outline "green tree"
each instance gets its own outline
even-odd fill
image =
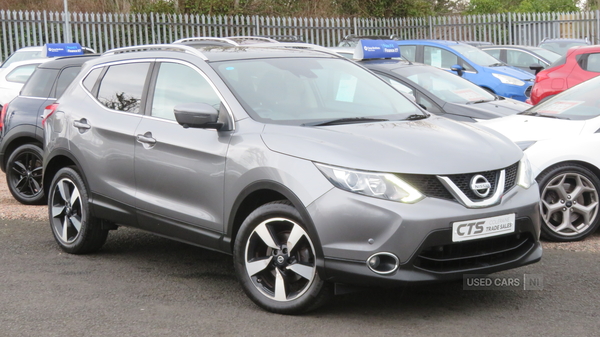
[[[523,0],[518,7],[514,8],[514,11],[519,12],[575,12],[579,11],[577,4],[577,0]]]

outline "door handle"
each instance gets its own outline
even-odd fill
[[[137,141],[145,145],[152,146],[156,144],[156,139],[152,138],[152,134],[151,132],[147,132],[143,135],[139,134],[136,136]]]
[[[74,127],[79,129],[80,132],[84,132],[85,130],[89,130],[91,127],[92,126],[88,124],[86,119],[84,118],[78,121],[74,121],[73,124]]]

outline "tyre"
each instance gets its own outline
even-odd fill
[[[542,223],[541,233],[544,238],[553,241],[576,241],[584,238],[595,231],[599,225],[598,208],[600,181],[596,175],[588,169],[580,165],[574,164],[560,164],[543,171],[537,179],[540,186],[540,204]]]
[[[108,229],[104,229],[100,220],[91,216],[88,200],[88,193],[84,183],[79,173],[72,168],[68,167],[58,171],[52,180],[52,183],[49,190],[49,213],[50,225],[54,236],[61,249],[68,253],[77,254],[83,254],[98,251],[106,241],[108,233]]]
[[[259,306],[268,311],[283,314],[298,314],[315,309],[323,304],[333,294],[332,285],[322,280],[318,275],[316,262],[317,258],[313,242],[304,225],[301,217],[297,210],[287,201],[276,201],[264,205],[258,208],[247,217],[243,223],[237,236],[234,246],[234,262],[236,274],[246,294]]]
[[[15,149],[9,157],[6,168],[6,181],[10,192],[16,200],[23,204],[32,205],[42,204],[47,203],[42,185],[42,148],[33,144],[24,144]]]

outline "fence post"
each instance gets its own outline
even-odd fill
[[[429,34],[428,38],[431,39],[433,39],[433,23],[432,16],[428,16],[429,26]]]
[[[596,41],[592,43],[599,44],[600,42],[600,8],[595,11],[597,25],[596,23]]]
[[[507,13],[508,19],[508,44],[511,45],[513,44],[512,35],[512,13]]]

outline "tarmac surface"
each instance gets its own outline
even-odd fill
[[[562,248],[545,249],[542,261],[536,264],[496,274],[505,278],[524,278],[524,274],[542,276],[541,290],[525,290],[521,287],[504,290],[463,290],[462,282],[386,289],[373,289],[334,297],[327,305],[318,310],[302,316],[284,316],[265,312],[251,302],[242,291],[234,275],[231,257],[218,253],[176,242],[133,229],[121,228],[110,233],[107,243],[99,253],[79,256],[63,253],[56,244],[46,221],[0,219],[0,336],[310,336],[597,336],[600,329],[600,253],[593,251],[572,251]]]

